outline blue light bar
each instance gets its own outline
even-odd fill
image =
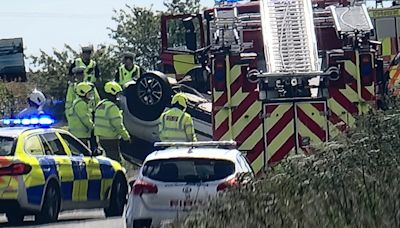
[[[9,119],[9,118],[1,120],[3,124],[4,125],[11,126],[15,126],[20,125],[27,126],[46,127],[50,126],[55,123],[55,121],[51,116],[47,115],[39,115],[41,116],[27,118]]]
[[[49,116],[42,116],[38,119],[39,123],[39,124],[44,125],[50,125],[54,123],[56,121]]]
[[[12,121],[11,119],[3,119],[3,124],[8,125],[10,125]]]

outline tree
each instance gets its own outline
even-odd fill
[[[109,28],[111,31],[110,37],[117,42],[116,50],[116,54],[119,55],[126,51],[130,51],[136,55],[135,60],[139,65],[145,69],[156,69],[157,63],[159,60],[160,42],[159,38],[160,28],[160,14],[149,9],[140,7],[133,7],[126,4],[126,9],[120,9],[119,11],[115,11],[116,15],[112,19],[118,23],[116,29]]]
[[[117,44],[109,46],[100,45],[95,52],[93,57],[99,64],[101,75],[104,80],[112,80],[121,58],[123,52],[128,51],[133,52],[136,56],[136,62],[146,70],[157,69],[157,64],[160,59],[160,16],[162,12],[154,11],[150,8],[145,8],[126,5],[126,9],[114,10],[115,14],[112,18],[117,24],[116,28],[108,28],[111,32],[109,35]],[[78,56],[79,52],[65,44],[64,50],[60,51],[54,49],[50,54],[43,51],[37,56],[30,56],[35,69],[30,69],[28,76],[29,85],[43,91],[49,97],[56,99],[65,99],[65,95],[67,86],[67,72],[72,60]],[[199,12],[200,8],[199,0],[173,0],[171,1],[165,1],[164,4],[167,8],[166,13],[194,13]]]
[[[53,49],[53,53],[49,54],[41,50],[41,54],[38,56],[31,56],[32,63],[35,69],[29,69],[29,83],[31,87],[35,87],[45,93],[48,98],[64,100],[68,83],[68,70],[70,65],[75,58],[79,56],[79,52],[75,50],[69,45],[65,44],[65,48],[61,51]],[[99,64],[101,75],[104,80],[111,80],[114,75],[116,62],[112,52],[110,48],[103,45],[101,45],[94,51],[93,57]]]
[[[173,14],[177,14],[190,13],[190,14],[195,13],[199,13],[200,11],[200,0],[173,0],[171,1],[164,1],[164,6],[167,7],[167,13]]]
[[[110,37],[117,42],[116,48],[116,52],[119,56],[123,51],[130,51],[136,54],[136,62],[144,68],[149,70],[152,69],[157,69],[157,64],[160,60],[160,14],[163,13],[171,14],[190,13],[198,13],[200,10],[200,0],[173,0],[171,1],[164,1],[164,5],[167,9],[166,12],[155,12],[151,9],[126,5],[126,9],[122,9],[115,11],[116,15],[112,18],[118,24],[115,29],[109,28],[111,31]],[[173,39],[180,43],[184,36],[179,35],[181,39]],[[172,31],[178,31],[173,28],[168,28]],[[176,27],[175,25],[170,27]]]

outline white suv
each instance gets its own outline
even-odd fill
[[[182,219],[192,210],[206,205],[208,201],[220,191],[236,183],[237,174],[246,173],[253,177],[254,175],[253,170],[242,153],[236,149],[231,148],[236,146],[235,142],[222,141],[222,142],[167,143],[156,143],[156,146],[168,147],[168,148],[151,153],[145,160],[137,178],[133,184],[129,197],[126,212],[126,224],[128,228],[137,227],[157,227],[164,221],[178,218]]]

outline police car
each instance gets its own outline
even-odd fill
[[[22,223],[25,215],[35,215],[35,220],[42,222],[52,222],[57,220],[60,210],[104,208],[106,216],[121,216],[126,202],[128,187],[124,168],[117,162],[102,156],[97,151],[92,152],[82,143],[69,132],[59,129],[51,128],[52,118],[44,116],[39,118],[25,119],[3,120],[3,124],[15,126],[0,128],[0,213],[5,213],[10,224]]]
[[[177,143],[157,143],[154,145],[168,148],[156,151],[147,156],[140,170],[137,178],[132,185],[131,191],[128,197],[128,202],[126,212],[126,226],[130,228],[135,227],[157,227],[170,219],[175,219],[186,215],[190,210],[202,208],[207,204],[209,199],[237,182],[237,175],[244,173],[254,178],[253,171],[246,158],[241,152],[234,148],[237,143],[227,141],[213,142],[212,142]]]

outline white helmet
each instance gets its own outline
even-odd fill
[[[35,89],[28,97],[29,100],[34,103],[38,105],[39,106],[43,105],[45,103],[46,99],[46,98],[42,92]]]

